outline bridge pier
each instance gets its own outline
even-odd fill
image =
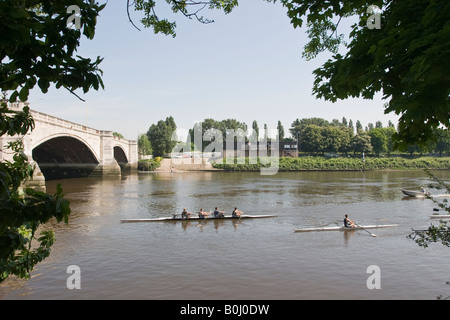
[[[38,191],[46,192],[46,186],[45,177],[40,169],[40,168],[37,163],[33,161],[31,164],[34,168],[34,170],[32,178],[26,181],[23,187],[32,188]]]
[[[121,169],[118,163],[113,164],[100,164],[93,169],[92,173],[88,176],[94,177],[115,176],[121,176]]]

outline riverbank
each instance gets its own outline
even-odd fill
[[[356,158],[347,158],[341,157],[337,158],[315,157],[305,157],[293,158],[279,157],[278,171],[350,171],[373,170],[416,170],[429,168],[436,170],[450,170],[450,157],[422,157],[413,159],[392,157],[393,158],[367,158],[364,160]],[[224,160],[220,160],[213,164],[214,168],[226,171],[258,171],[264,167],[269,167],[271,163],[266,163],[259,161],[256,164],[250,163],[249,158],[245,158],[245,164],[243,158],[240,164],[227,164]]]
[[[220,171],[222,169],[214,168],[212,163],[203,158],[196,159],[190,158],[182,159],[161,158],[154,160],[150,160],[140,161],[138,167],[138,171],[147,172],[178,172],[201,171]]]

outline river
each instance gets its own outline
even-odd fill
[[[446,283],[450,278],[450,248],[435,243],[425,250],[406,237],[412,228],[424,229],[432,222],[429,218],[435,207],[431,200],[403,198],[400,188],[417,189],[431,182],[423,171],[385,171],[379,172],[281,172],[272,176],[262,176],[257,173],[194,172],[188,173],[134,173],[116,179],[84,178],[47,182],[47,191],[52,194],[58,182],[62,183],[66,196],[71,202],[72,213],[68,225],[52,223],[46,227],[55,230],[57,240],[48,259],[38,265],[29,280],[10,278],[0,285],[0,299],[204,299],[208,300],[221,299],[434,299],[438,296],[450,296],[450,288]],[[182,212],[183,206],[195,213],[201,208],[212,211],[216,205],[229,214],[234,206],[248,214],[278,214],[276,218],[235,221],[229,220],[197,222],[120,223],[120,219],[160,217]],[[400,224],[393,228],[369,230],[378,236],[373,238],[366,231],[294,233],[294,228],[340,225],[346,213],[360,224]],[[80,268],[80,289],[69,289],[67,268],[73,264]],[[367,283],[372,274],[380,288],[369,289]],[[436,175],[449,181],[450,171],[438,171]],[[378,266],[379,273],[367,272],[369,266]]]

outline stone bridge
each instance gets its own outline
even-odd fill
[[[31,110],[31,114],[35,122],[35,129],[23,136],[10,137],[6,135],[0,138],[0,146],[5,146],[9,141],[22,138],[24,143],[24,152],[37,163],[34,178],[35,185],[42,185],[45,180],[64,178],[92,176],[116,176],[121,175],[122,170],[136,169],[138,158],[137,142],[124,139],[113,135],[112,131],[99,130],[36,111]],[[11,160],[11,153],[4,152],[2,147],[0,151],[0,160]],[[19,110],[23,109],[24,103],[14,103],[11,108]]]

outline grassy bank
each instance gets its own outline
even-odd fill
[[[351,171],[360,170],[415,170],[428,168],[433,169],[450,169],[450,157],[437,158],[431,157],[423,157],[414,159],[400,158],[366,158],[364,165],[362,159],[341,157],[337,158],[313,157],[287,158],[282,158],[279,158],[279,171],[296,171],[319,170]],[[232,164],[225,163],[221,159],[212,166],[218,169],[222,169],[226,171],[255,171],[259,170],[263,167],[269,167],[271,164],[263,161],[252,165],[247,157],[245,163],[240,164],[236,163]],[[244,158],[239,161],[244,162]]]

